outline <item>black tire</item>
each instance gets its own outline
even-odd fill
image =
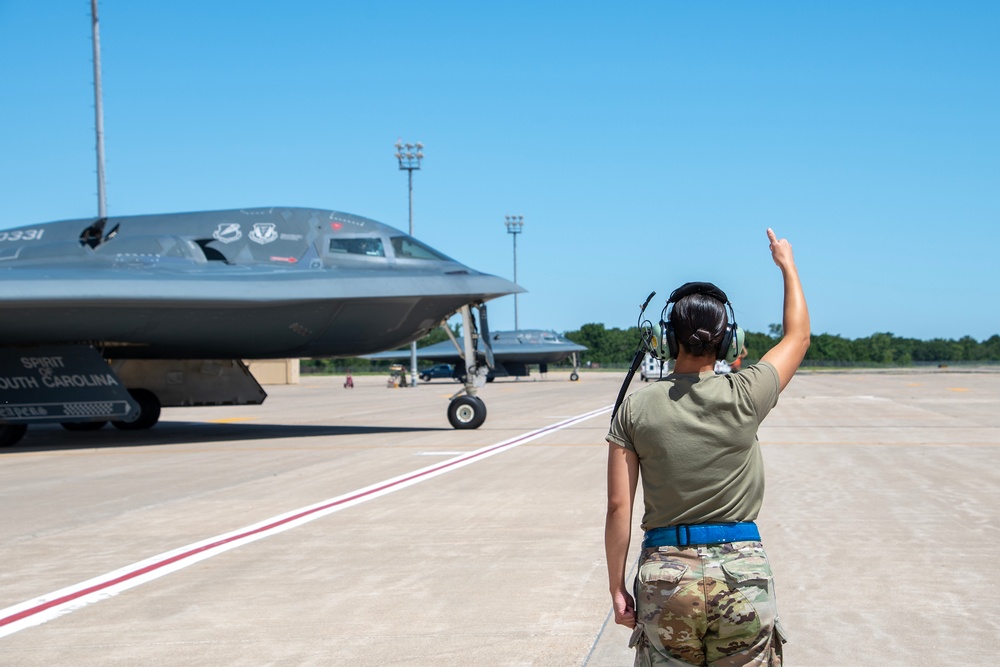
[[[448,420],[454,429],[475,429],[482,425],[486,418],[486,407],[484,402],[476,396],[463,395],[451,401],[448,408]]]
[[[101,429],[106,425],[107,421],[93,421],[89,422],[62,422],[60,426],[69,431],[92,431]]]
[[[570,381],[578,381],[579,379],[579,375],[574,370],[569,377]]]
[[[0,447],[9,447],[18,443],[23,437],[27,429],[27,424],[5,424],[0,426]]]
[[[143,389],[129,389],[129,392],[133,399],[139,404],[140,410],[140,414],[135,420],[130,422],[120,421],[113,421],[111,425],[121,430],[142,430],[151,428],[157,423],[160,415],[161,409],[160,401],[153,392]]]

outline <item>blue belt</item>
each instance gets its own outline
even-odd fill
[[[753,521],[736,523],[710,523],[670,526],[646,530],[642,546],[643,549],[665,546],[683,546],[703,544],[716,544],[741,541],[760,541],[759,530]]]

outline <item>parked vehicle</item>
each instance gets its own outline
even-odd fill
[[[450,364],[438,364],[427,369],[420,371],[419,375],[420,379],[426,382],[438,378],[455,378],[455,368]]]
[[[641,378],[644,382],[652,380],[656,381],[665,376],[669,373],[669,365],[667,361],[662,361],[646,354],[640,367],[640,374]]]

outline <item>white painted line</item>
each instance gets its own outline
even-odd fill
[[[285,531],[347,508],[402,489],[500,453],[610,411],[613,406],[606,406],[521,435],[373,485],[279,515],[246,527],[172,550],[77,584],[7,608],[0,611],[0,638],[40,624],[181,569],[229,550]]]

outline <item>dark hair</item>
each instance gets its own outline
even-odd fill
[[[710,355],[714,357],[717,353],[728,324],[728,314],[723,303],[712,297],[702,294],[695,293],[682,298],[674,304],[670,314],[670,320],[677,342],[685,351],[693,356],[700,357]]]

